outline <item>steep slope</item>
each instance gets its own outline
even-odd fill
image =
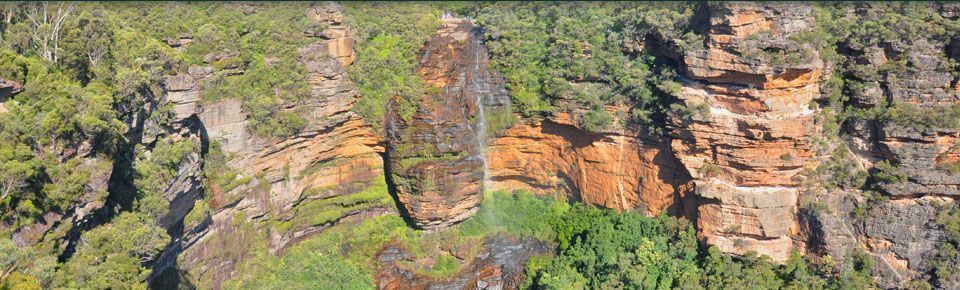
[[[501,77],[487,69],[487,54],[481,43],[481,31],[471,20],[447,18],[436,33],[427,43],[420,56],[417,72],[431,91],[424,96],[412,116],[405,116],[396,101],[390,103],[387,119],[387,148],[392,180],[396,187],[399,200],[417,226],[426,229],[442,228],[469,218],[477,211],[484,188],[487,167],[485,159],[486,128],[484,107],[504,103],[507,95]]]
[[[182,214],[179,220],[185,224],[184,236],[168,248],[154,270],[155,276],[172,266],[187,272],[203,287],[218,287],[221,282],[232,276],[233,267],[255,251],[264,250],[278,254],[287,246],[343,219],[353,216],[379,214],[393,211],[383,180],[380,139],[350,110],[359,96],[343,70],[354,58],[350,33],[343,24],[342,8],[334,2],[308,7],[305,17],[324,25],[325,30],[303,32],[318,40],[300,49],[300,63],[306,68],[310,94],[300,102],[289,104],[284,110],[308,112],[304,129],[291,137],[266,139],[249,131],[247,114],[238,100],[229,99],[199,104],[178,100],[187,99],[198,101],[203,93],[199,84],[218,70],[213,67],[191,67],[188,72],[169,78],[171,96],[195,96],[191,98],[172,98],[176,114],[195,119],[202,127],[202,137],[213,145],[206,154],[226,157],[225,164],[204,164],[209,176],[222,177],[215,180],[207,179],[205,200],[194,205],[192,199],[186,209],[194,208],[200,220],[184,221]]]
[[[703,47],[697,45],[684,49],[678,62],[682,73],[682,87],[676,97],[692,114],[674,116],[673,131],[677,136],[672,145],[674,152],[695,180],[695,193],[699,198],[696,216],[699,234],[707,243],[718,246],[722,251],[742,254],[751,251],[765,254],[778,261],[786,261],[794,247],[792,237],[798,233],[796,217],[799,185],[796,177],[803,168],[812,165],[811,139],[819,133],[814,110],[807,106],[819,96],[819,82],[825,69],[814,48],[792,41],[791,36],[812,29],[811,7],[803,5],[730,4],[711,6]],[[775,58],[778,50],[807,56],[793,62],[788,62]]]
[[[523,188],[542,195],[564,194],[572,200],[604,207],[622,210],[640,209],[652,215],[665,211],[679,215],[683,209],[680,200],[689,188],[689,177],[672,154],[669,144],[642,137],[637,125],[619,132],[605,133],[592,133],[580,129],[564,113],[555,117],[530,124],[520,123],[503,131],[491,143],[487,156],[490,169],[491,187],[495,189],[512,190]]]
[[[954,245],[945,223],[950,209],[956,207],[960,174],[954,170],[958,129],[956,108],[960,95],[957,90],[956,67],[950,63],[957,61],[956,40],[926,29],[937,29],[940,24],[906,22],[896,26],[923,31],[906,36],[885,38],[875,42],[862,41],[841,43],[838,50],[843,52],[845,89],[851,92],[849,104],[854,110],[880,112],[880,118],[864,114],[855,115],[842,124],[842,139],[853,154],[851,158],[861,168],[870,172],[866,190],[856,189],[832,193],[818,192],[817,199],[830,206],[833,211],[805,210],[805,226],[810,234],[809,248],[814,254],[840,256],[862,249],[877,260],[873,272],[880,286],[886,288],[911,287],[909,283],[928,279],[936,288],[951,289],[960,285],[960,275],[944,269],[957,267],[960,256],[949,251]],[[881,4],[859,5],[845,17],[861,21],[875,21],[875,15],[895,14],[895,7]],[[957,21],[956,6],[948,4],[927,4],[918,6],[928,17],[941,18],[943,22]]]

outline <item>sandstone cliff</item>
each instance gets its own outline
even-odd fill
[[[623,210],[640,209],[654,216],[665,210],[671,214],[682,214],[681,199],[689,189],[690,177],[672,154],[669,143],[643,136],[638,128],[631,128],[612,133],[592,133],[579,129],[565,113],[558,116],[529,124],[520,123],[500,133],[491,143],[487,155],[490,171],[490,186],[494,189],[510,190],[525,189],[542,195],[564,194],[572,200],[604,207]]]
[[[864,118],[850,118],[842,126],[842,138],[854,154],[853,158],[874,176],[889,176],[885,178],[870,177],[876,193],[868,194],[860,190],[819,194],[818,199],[830,205],[834,212],[808,210],[804,212],[805,227],[814,240],[808,242],[810,251],[814,254],[840,256],[862,249],[878,261],[872,270],[880,286],[886,288],[908,287],[911,280],[922,279],[933,270],[935,260],[950,260],[957,261],[957,257],[940,257],[939,253],[948,241],[944,227],[938,223],[937,214],[957,201],[960,174],[950,169],[955,160],[958,128],[945,122],[926,123],[909,121],[923,115],[939,120],[950,120],[950,110],[960,99],[956,86],[955,68],[947,64],[956,60],[955,40],[939,40],[926,35],[917,37],[885,39],[876,44],[843,43],[840,47],[848,66],[859,65],[858,69],[844,72],[851,95],[850,105],[867,110],[891,110],[895,112],[888,120],[875,120]],[[929,13],[955,20],[957,16],[955,5],[930,4],[922,7]],[[864,4],[853,9],[848,17],[861,17],[887,7],[882,4]],[[955,275],[933,279],[935,287],[946,289],[957,288],[960,276]],[[957,267],[954,261],[945,267]]]
[[[818,89],[824,66],[813,49],[791,41],[789,37],[812,28],[809,6],[795,5],[730,4],[726,5],[711,5],[709,12],[709,27],[705,28],[704,45],[683,49],[679,62],[683,87],[676,96],[681,104],[694,113],[686,116],[676,114],[671,128],[677,137],[673,142],[673,151],[695,181],[695,194],[699,197],[696,216],[699,235],[708,243],[717,246],[723,251],[742,254],[751,251],[768,255],[778,261],[786,260],[794,247],[792,237],[799,232],[796,218],[798,195],[797,174],[812,162],[811,137],[818,134],[818,125],[814,122],[815,112],[807,105],[820,96]],[[807,51],[811,56],[798,63],[777,63],[772,56],[754,52],[759,49],[775,49]]]
[[[168,269],[186,271],[204,287],[213,287],[235,275],[235,265],[247,258],[248,249],[264,249],[273,254],[340,221],[396,212],[389,197],[365,191],[386,192],[388,178],[395,186],[399,209],[420,229],[440,229],[468,219],[477,211],[484,191],[526,189],[542,195],[561,194],[571,200],[621,210],[642,210],[653,216],[662,212],[694,219],[700,239],[734,255],[754,251],[782,262],[795,250],[823,257],[844,257],[862,250],[879,261],[872,270],[884,288],[907,287],[907,282],[931,272],[947,235],[936,219],[942,205],[954,203],[960,194],[960,173],[952,170],[960,160],[957,128],[851,118],[842,125],[842,144],[826,144],[823,114],[814,104],[826,97],[826,80],[840,64],[822,60],[820,49],[793,37],[817,28],[811,6],[802,4],[711,4],[697,12],[706,22],[694,24],[703,42],[689,43],[655,34],[642,47],[677,68],[681,87],[665,104],[672,105],[664,137],[649,133],[637,123],[599,132],[584,131],[568,112],[529,117],[489,138],[485,115],[510,105],[503,79],[488,67],[489,60],[481,39],[482,30],[468,19],[447,19],[421,52],[417,72],[429,88],[410,117],[392,103],[388,109],[386,140],[381,140],[351,109],[359,95],[343,69],[354,61],[353,40],[339,5],[327,3],[307,8],[306,17],[324,25],[322,31],[303,31],[316,41],[300,48],[300,63],[308,72],[310,95],[281,109],[307,113],[305,129],[291,137],[268,139],[250,132],[242,101],[234,99],[204,102],[201,83],[216,74],[243,74],[236,68],[193,67],[165,79],[165,96],[128,113],[132,136],[145,146],[161,140],[195,140],[204,150],[188,156],[162,194],[171,210],[159,221],[175,239],[153,266],[154,279]],[[909,69],[887,71],[878,78],[857,79],[865,86],[848,86],[850,106],[875,109],[903,103],[923,109],[943,109],[957,103],[960,80],[949,62],[960,59],[958,40],[943,43],[917,39],[904,44],[896,41],[871,46],[839,45],[843,60],[877,70],[894,60],[907,60]],[[517,265],[527,252],[507,260],[479,260],[451,281],[430,281],[399,265],[411,258],[403,249],[387,248],[379,253],[382,289],[408,284],[418,287],[441,286],[517,285]],[[804,171],[830,159],[832,148],[849,147],[857,170],[876,172],[880,161],[895,165],[892,175],[903,176],[899,182],[877,183],[881,199],[855,187],[822,188]],[[105,190],[106,184],[90,183],[90,198],[67,214],[52,215],[39,227],[18,231],[18,239],[36,241],[39,235],[68,240],[60,233],[79,231],[88,213],[103,209],[93,196]],[[229,158],[223,170],[235,175],[225,183],[211,182],[203,173],[214,146]],[[144,117],[167,104],[173,120],[163,125]],[[944,277],[937,286],[948,289],[960,284],[960,277]],[[930,5],[945,17],[957,17],[956,9]],[[190,45],[190,36],[181,36],[168,44],[178,48]],[[185,216],[207,207],[200,221],[187,221]],[[0,95],[17,88],[0,80]],[[489,241],[493,253],[502,245]],[[824,205],[828,210],[818,210],[810,205]],[[849,13],[867,13],[860,7]],[[225,56],[212,53],[211,61]]]
[[[417,226],[426,229],[442,228],[469,218],[476,212],[479,206],[486,177],[485,144],[486,128],[483,106],[507,97],[502,78],[487,69],[487,53],[481,42],[481,31],[470,19],[444,19],[442,26],[427,43],[421,54],[417,72],[430,90],[419,103],[417,111],[408,119],[401,114],[398,102],[391,102],[387,119],[388,155],[392,178],[401,204]]]
[[[208,170],[221,170],[216,175],[231,173],[232,179],[223,184],[204,179],[199,170],[201,158],[191,158],[171,183],[171,212],[179,217],[169,219],[183,224],[182,236],[177,236],[155,265],[152,279],[169,270],[187,271],[203,287],[218,288],[220,283],[233,276],[234,266],[248,256],[248,251],[264,248],[277,255],[287,246],[341,220],[354,216],[380,214],[393,211],[383,180],[380,139],[350,110],[359,95],[343,69],[354,61],[353,40],[343,22],[343,9],[332,2],[309,7],[305,12],[307,18],[325,25],[323,31],[304,31],[317,41],[300,48],[300,62],[307,71],[309,95],[301,101],[286,105],[282,110],[306,112],[306,127],[292,137],[268,139],[255,134],[247,127],[248,117],[239,100],[227,99],[214,102],[201,102],[203,80],[219,73],[244,73],[226,68],[222,71],[207,66],[191,67],[189,71],[167,78],[167,103],[171,104],[177,120],[194,120],[200,129],[196,135],[203,138],[207,150],[220,150],[227,159],[225,168],[210,168],[211,164],[202,164]],[[193,209],[203,218],[199,221],[184,222],[184,216]],[[207,195],[203,202],[194,197],[200,192]],[[376,191],[364,193],[369,187]],[[201,183],[205,190],[197,190]]]

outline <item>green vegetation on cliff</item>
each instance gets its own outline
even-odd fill
[[[417,57],[428,38],[435,32],[439,25],[441,12],[435,5],[427,3],[346,3],[345,8],[349,26],[356,32],[356,62],[349,67],[350,76],[358,86],[361,97],[353,109],[380,132],[383,128],[388,108],[392,104],[394,110],[405,120],[409,120],[419,105],[419,100],[425,92],[423,82],[415,72],[417,64]]]
[[[624,106],[629,109],[633,120],[648,124],[664,104],[657,92],[664,83],[673,80],[656,77],[662,69],[652,57],[641,51],[648,34],[671,35],[692,34],[688,22],[696,5],[684,3],[495,3],[477,12],[477,22],[484,27],[493,67],[503,72],[516,110],[527,116],[543,112],[573,112],[584,128],[593,131],[602,131],[612,125],[613,117],[605,110],[605,106]]]
[[[536,196],[526,192],[491,192],[486,195],[480,211],[474,218],[454,227],[431,233],[411,229],[399,216],[391,215],[377,217],[361,222],[336,225],[293,247],[280,256],[260,254],[247,261],[235,279],[224,285],[229,288],[259,289],[266,288],[298,288],[309,287],[351,289],[372,288],[378,265],[376,255],[386,245],[395,243],[420,258],[437,257],[437,262],[431,266],[408,265],[426,277],[441,278],[450,277],[470,261],[461,261],[436,250],[456,248],[477,243],[485,237],[498,233],[536,239],[556,247],[555,254],[530,260],[527,266],[527,277],[524,286],[535,289],[676,288],[709,289],[860,289],[873,285],[868,271],[872,259],[857,254],[837,262],[829,258],[815,264],[795,253],[785,265],[777,265],[766,258],[753,255],[734,257],[698,244],[691,224],[683,219],[661,216],[652,218],[636,212],[623,213]]]
[[[79,288],[142,288],[159,255],[172,239],[158,221],[171,210],[163,193],[188,161],[202,162],[207,196],[182,221],[188,228],[205,222],[242,197],[211,196],[255,183],[249,194],[269,194],[264,175],[241,176],[214,141],[205,149],[199,140],[174,138],[171,107],[164,104],[164,80],[171,75],[188,73],[191,67],[210,67],[213,72],[200,83],[204,103],[240,99],[250,132],[275,141],[300,133],[311,113],[296,107],[310,92],[299,49],[315,40],[323,26],[304,17],[305,3],[0,3],[0,78],[22,85],[22,91],[0,103],[0,289]],[[449,229],[431,233],[414,230],[396,213],[340,223],[346,216],[396,208],[381,177],[345,195],[320,197],[331,188],[310,188],[290,216],[249,216],[239,211],[220,234],[199,244],[216,249],[200,265],[217,260],[237,262],[236,276],[224,288],[372,288],[377,264],[374,256],[386,245],[397,244],[420,258],[437,258],[433,265],[404,265],[427,278],[449,278],[471,261],[450,254],[460,247],[471,257],[483,239],[497,233],[539,240],[552,246],[553,253],[527,262],[528,288],[733,288],[846,289],[871,287],[869,256],[821,257],[816,263],[795,254],[784,266],[754,255],[734,257],[697,243],[690,222],[672,217],[647,217],[635,212],[621,213],[537,197],[527,193],[488,193],[477,216]],[[408,119],[427,90],[415,72],[418,53],[439,24],[442,13],[451,10],[474,18],[484,29],[492,66],[504,74],[515,111],[525,117],[570,112],[584,130],[598,132],[630,120],[658,127],[658,115],[671,110],[685,120],[703,117],[706,107],[671,105],[669,95],[680,88],[670,64],[643,51],[646,46],[667,50],[696,48],[703,41],[691,21],[700,4],[688,3],[347,3],[345,23],[356,38],[356,60],[348,72],[361,94],[353,110],[379,130],[389,109]],[[924,131],[960,128],[960,106],[931,105],[895,97],[890,88],[922,71],[943,70],[951,86],[956,86],[958,21],[915,3],[863,4],[852,14],[850,4],[814,4],[817,28],[790,39],[810,46],[795,53],[751,51],[773,63],[804,63],[812,46],[837,69],[826,87],[827,134],[838,135],[843,122],[866,120]],[[866,222],[871,206],[886,199],[876,186],[909,182],[913,177],[894,160],[876,162],[869,178],[849,148],[839,146],[817,171],[829,175],[827,189],[868,190],[866,203],[853,211],[858,222]],[[935,221],[946,242],[931,259],[930,281],[939,283],[956,276],[960,212],[955,204],[942,206]],[[271,238],[321,226],[331,226],[304,241],[294,241],[275,255],[269,253]],[[493,131],[513,122],[509,117],[487,118]],[[942,172],[957,175],[956,163],[942,168]],[[151,132],[130,130],[151,123]],[[155,140],[138,140],[145,134],[161,135]],[[937,87],[954,95],[955,87]],[[703,166],[705,176],[717,168]]]

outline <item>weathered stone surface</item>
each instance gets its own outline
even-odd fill
[[[483,148],[485,129],[482,107],[485,99],[498,99],[506,96],[502,77],[487,69],[487,53],[481,42],[481,31],[469,19],[445,19],[443,25],[429,41],[422,52],[417,72],[429,87],[435,88],[440,92],[424,95],[418,110],[409,120],[405,120],[396,109],[389,110],[387,123],[388,153],[392,179],[396,186],[399,200],[417,226],[427,229],[442,228],[470,217],[477,211],[482,195],[485,170]]]
[[[13,80],[7,79],[0,76],[0,101],[5,101],[9,98],[18,93],[22,91],[22,87],[21,84]]]
[[[669,142],[643,139],[636,129],[624,130],[622,134],[594,134],[577,129],[565,115],[532,124],[520,123],[500,133],[498,137],[492,140],[487,153],[491,188],[507,190],[526,189],[538,194],[565,194],[573,200],[604,207],[622,210],[640,208],[653,215],[665,210],[676,215],[681,210],[680,199],[690,187],[690,178],[670,151]]]
[[[184,51],[186,49],[186,45],[193,42],[193,36],[190,34],[183,34],[176,37],[167,37],[162,40],[168,45],[180,51]]]
[[[336,59],[344,66],[349,65],[355,60],[354,46],[355,40],[349,34],[348,28],[342,25],[343,21],[343,7],[333,2],[326,2],[319,5],[314,5],[308,8],[306,13],[308,18],[318,23],[329,25],[327,28],[320,31],[305,31],[305,34],[321,38],[325,40],[307,47],[315,47],[320,50],[326,51],[329,55]]]
[[[813,28],[810,8],[804,5],[731,3],[710,6],[706,48],[684,51],[680,60],[684,86],[677,95],[681,103],[700,112],[693,116],[674,116],[672,127],[677,138],[672,141],[674,153],[694,179],[700,203],[697,207],[697,222],[699,234],[706,242],[717,246],[723,251],[740,254],[752,251],[768,255],[776,261],[786,260],[793,248],[792,236],[797,233],[797,174],[810,163],[814,153],[810,148],[810,138],[818,133],[818,126],[814,121],[814,111],[808,107],[812,100],[819,98],[819,83],[824,67],[813,52],[810,61],[799,64],[774,63],[762,57],[749,57],[748,50],[765,47],[804,48],[788,40],[790,35]],[[756,33],[766,33],[765,37],[748,38]]]
[[[464,257],[458,260],[472,261],[462,266],[460,271],[452,277],[447,279],[435,279],[417,274],[417,268],[426,267],[431,267],[435,260],[431,258],[416,260],[412,254],[405,250],[396,246],[388,246],[378,254],[377,259],[380,268],[377,272],[377,289],[519,289],[523,282],[524,269],[526,262],[530,257],[547,253],[551,250],[547,245],[533,239],[521,240],[504,235],[497,235],[486,239],[479,254],[474,257]]]
[[[198,103],[201,98],[200,90],[196,79],[190,75],[186,74],[179,74],[181,75],[168,76],[165,81],[165,88],[167,93],[166,102],[172,105],[172,110],[174,119],[179,122],[195,115],[198,109]]]
[[[300,62],[306,69],[310,96],[281,109],[302,112],[307,124],[302,131],[290,137],[269,139],[257,136],[247,128],[248,118],[240,100],[228,99],[202,104],[197,110],[197,116],[203,128],[204,137],[219,144],[229,158],[228,165],[239,172],[236,181],[239,185],[225,188],[218,184],[206,184],[211,215],[209,219],[183,231],[184,235],[169,247],[164,254],[174,261],[154,268],[154,275],[161,273],[164,267],[174,266],[188,271],[201,287],[218,288],[222,282],[235,275],[235,266],[245,258],[254,243],[266,243],[269,251],[278,254],[285,248],[335,223],[351,219],[359,219],[380,214],[395,214],[394,210],[381,204],[360,205],[332,221],[311,222],[313,217],[299,210],[326,199],[351,195],[384,178],[381,139],[351,110],[359,95],[343,68],[353,60],[352,39],[342,21],[342,9],[330,2],[308,9],[306,17],[328,24],[322,34],[342,33],[336,38],[319,37],[315,42],[300,49]],[[188,70],[190,78],[201,79],[214,73],[212,67],[193,67]],[[190,86],[177,81],[188,76],[179,75],[168,81],[168,86],[183,90]],[[329,49],[329,43],[337,41],[351,45]],[[210,60],[229,58],[231,55],[211,55]],[[280,228],[285,223],[292,225]]]
[[[950,129],[926,128],[916,128],[889,123],[880,125],[880,139],[878,148],[885,158],[897,164],[898,171],[906,175],[909,181],[901,183],[883,184],[884,192],[894,196],[917,197],[926,195],[941,196],[960,196],[960,174],[953,173],[942,167],[955,163],[959,160],[957,146],[960,142],[960,131],[955,128]]]
[[[937,211],[935,204],[944,203],[933,198],[899,200],[883,203],[873,207],[869,217],[863,221],[859,227],[863,235],[861,239],[866,245],[867,250],[879,261],[874,269],[877,274],[879,285],[884,288],[893,288],[906,287],[905,282],[918,277],[931,269],[931,262],[935,258],[940,247],[947,241],[944,233],[935,221]]]
[[[0,77],[0,113],[3,113],[7,111],[4,105],[8,100],[10,98],[16,94],[22,91],[22,86],[18,82]]]

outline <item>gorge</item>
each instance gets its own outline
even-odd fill
[[[116,6],[93,2],[46,5],[15,3],[0,7],[6,19],[0,26],[0,209],[0,288],[197,288],[436,289],[811,288],[956,289],[960,284],[960,78],[960,5],[953,3],[495,3],[125,3]],[[45,50],[44,32],[62,37],[62,49]],[[63,31],[32,24],[42,14],[42,21],[65,21]]]

